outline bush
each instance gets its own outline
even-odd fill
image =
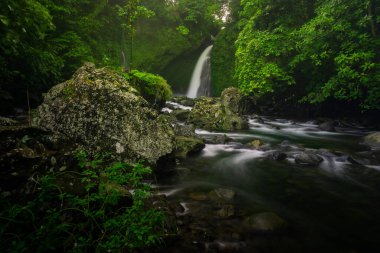
[[[166,100],[172,99],[173,93],[170,86],[165,79],[158,75],[151,74],[151,73],[142,72],[135,70],[133,70],[128,73],[124,73],[124,77],[139,91],[141,95],[157,108],[160,108],[164,106]]]
[[[132,251],[158,244],[161,239],[164,216],[163,212],[147,207],[146,203],[150,193],[150,186],[142,181],[143,177],[152,171],[140,163],[133,165],[121,162],[113,163],[109,166],[105,165],[107,160],[105,155],[98,155],[92,160],[88,160],[86,152],[81,151],[77,153],[76,157],[82,170],[80,174],[80,182],[84,188],[82,193],[70,193],[57,183],[63,173],[54,173],[40,177],[36,181],[36,198],[23,205],[6,203],[3,199],[1,203],[0,222],[0,235],[4,252],[49,252],[53,251],[66,252],[111,252]]]

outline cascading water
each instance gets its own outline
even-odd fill
[[[213,46],[211,45],[205,49],[201,55],[198,60],[195,68],[193,72],[189,87],[187,94],[187,96],[191,98],[195,98],[198,96],[205,96],[210,95],[211,91],[211,77],[210,72],[211,74],[210,59],[210,54]]]

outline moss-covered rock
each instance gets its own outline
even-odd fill
[[[94,152],[111,152],[119,154],[121,158],[133,160],[142,159],[153,164],[157,162],[159,158],[171,153],[174,148],[174,131],[167,118],[158,114],[155,110],[151,108],[147,101],[139,95],[136,89],[129,85],[125,78],[105,69],[96,69],[93,64],[86,64],[73,75],[72,79],[53,87],[46,95],[43,103],[37,110],[36,116],[33,120],[33,124],[44,129],[50,130],[59,135],[72,140],[81,144],[87,149]]]
[[[204,149],[205,145],[204,141],[202,139],[194,137],[177,136],[175,139],[176,139],[176,147],[175,154],[177,158],[185,158],[190,155],[198,153]]]
[[[189,110],[176,110],[171,113],[178,121],[186,121],[188,119],[190,112]]]
[[[373,133],[368,135],[364,137],[364,139],[365,143],[371,145],[380,146],[380,132],[375,132]]]
[[[223,100],[216,98],[203,97],[198,99],[195,105],[188,118],[188,122],[193,124],[200,128],[211,130],[232,131],[242,129],[247,129],[248,125],[247,120],[240,116],[239,114],[235,113],[235,108],[230,108],[227,99]]]

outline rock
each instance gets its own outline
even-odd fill
[[[195,127],[192,125],[188,125],[174,124],[174,132],[176,136],[194,137],[198,137],[197,136],[195,132]]]
[[[253,110],[253,107],[256,103],[253,97],[245,96],[243,96],[237,88],[233,87],[229,87],[229,88],[224,89],[221,95],[221,102],[226,111],[227,111],[232,114],[239,114],[237,115],[246,114],[251,114]]]
[[[189,194],[189,197],[194,200],[197,201],[203,201],[208,199],[206,198],[208,198],[206,194],[198,192],[193,192]]]
[[[198,153],[204,149],[205,148],[205,144],[203,140],[199,138],[193,137],[177,136],[176,138],[175,136],[176,145],[175,152],[175,156],[178,158],[185,158],[190,155]]]
[[[172,100],[173,101],[184,106],[188,106],[190,107],[194,106],[195,102],[194,99],[186,97],[187,96],[176,96],[178,97],[173,97]]]
[[[0,116],[0,126],[9,126],[16,125],[18,122],[14,120],[9,118],[3,117]]]
[[[333,121],[328,121],[326,122],[325,122],[319,125],[319,129],[324,130],[322,131],[334,132],[336,131],[335,126],[335,122]]]
[[[369,159],[357,157],[355,156],[350,156],[347,158],[347,162],[348,161],[353,164],[360,165],[371,165],[371,161]]]
[[[215,135],[212,140],[212,143],[217,144],[225,144],[231,141],[233,141],[233,139],[228,137],[228,136],[224,134],[225,135]]]
[[[171,113],[177,120],[182,121],[186,121],[188,119],[190,112],[189,110],[175,110]]]
[[[266,157],[270,159],[270,160],[279,161],[285,160],[287,157],[288,156],[284,153],[279,151],[274,150],[276,151],[270,151],[266,153]]]
[[[216,211],[216,215],[217,217],[225,219],[225,218],[229,218],[235,215],[235,209],[233,205],[223,205],[220,209]]]
[[[200,128],[204,129],[211,130],[232,131],[242,129],[248,129],[248,121],[239,115],[234,113],[229,109],[222,105],[221,100],[216,98],[203,97],[198,99],[194,107],[189,116],[188,122],[193,124]]]
[[[236,192],[230,189],[222,188],[217,188],[219,189],[212,190],[208,195],[210,199],[216,201],[216,202],[221,201],[229,202],[229,201],[233,200],[236,194]]]
[[[320,164],[323,160],[321,157],[315,154],[307,152],[302,152],[304,153],[299,153],[295,155],[295,162],[298,164],[305,165],[316,166]]]
[[[380,146],[380,132],[375,132],[373,133],[368,135],[364,137],[364,142],[369,145]]]
[[[242,99],[242,96],[240,92],[237,88],[231,87],[224,90],[223,91],[221,95],[221,102],[226,111],[230,112],[232,114],[240,114],[240,103]]]
[[[260,147],[264,145],[264,144],[261,140],[257,139],[252,141],[247,145],[250,147],[255,149],[259,149]]]
[[[246,228],[255,232],[262,232],[266,233],[271,232],[277,232],[283,229],[287,226],[287,222],[276,214],[271,212],[263,212],[265,213],[261,213],[250,216],[244,220],[244,224]]]
[[[80,143],[86,149],[93,152],[110,152],[119,154],[122,159],[137,160],[142,159],[154,165],[161,158],[171,153],[174,148],[174,132],[172,127],[165,116],[158,114],[145,99],[138,95],[137,91],[122,77],[106,69],[96,69],[93,64],[86,64],[73,75],[72,79],[53,87],[45,96],[43,104],[37,108],[36,116],[33,120],[33,124],[47,130],[52,131],[58,135]]]

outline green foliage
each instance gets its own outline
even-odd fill
[[[176,28],[176,29],[180,34],[185,36],[189,34],[190,31],[189,30],[186,26],[181,25]]]
[[[80,174],[80,180],[85,190],[83,194],[75,194],[67,192],[56,182],[63,174],[55,173],[39,177],[36,181],[36,197],[25,205],[11,204],[1,201],[0,224],[0,236],[2,240],[2,249],[7,252],[47,252],[56,251],[79,252],[117,252],[132,251],[154,245],[160,242],[163,220],[164,216],[162,212],[148,207],[146,203],[150,195],[150,186],[143,182],[143,178],[151,173],[151,169],[145,167],[140,163],[133,165],[119,161],[108,166],[107,155],[97,155],[94,159],[89,160],[86,152],[81,151],[76,154],[79,166],[83,170]],[[126,200],[133,203],[124,204]],[[133,194],[129,194],[129,190],[133,190]]]
[[[268,93],[282,94],[282,92],[292,90],[302,101],[312,103],[320,103],[330,98],[358,103],[362,109],[380,109],[380,89],[378,83],[380,75],[379,55],[380,41],[377,33],[379,6],[372,1],[352,1],[332,0],[312,1],[294,0],[288,1],[286,5],[279,1],[271,0],[241,0],[242,6],[240,25],[241,29],[236,45],[236,77],[243,92],[252,93],[258,97]],[[290,89],[289,85],[295,84],[295,88]]]
[[[172,91],[169,85],[165,79],[158,75],[150,74],[152,73],[141,72],[136,70],[132,70],[131,72],[124,74],[124,77],[139,91],[141,95],[154,105],[159,104],[159,106],[167,100],[171,99],[173,95]]]
[[[223,90],[229,87],[233,86],[237,87],[237,82],[234,77],[235,69],[235,64],[236,60],[235,55],[235,46],[234,44],[237,38],[238,34],[238,30],[236,25],[232,25],[227,27],[220,32],[216,38],[211,54],[212,84],[212,91],[214,96],[220,96]]]

